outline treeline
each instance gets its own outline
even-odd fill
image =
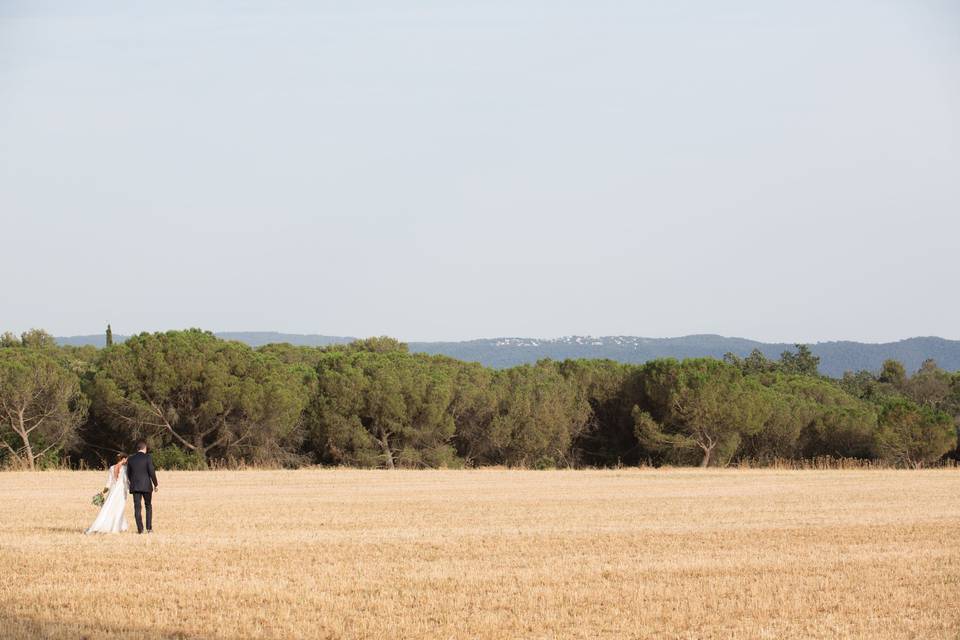
[[[931,360],[910,376],[899,362],[887,361],[881,371],[849,373],[839,380],[818,375],[818,359],[802,344],[773,361],[757,351],[745,358],[660,359],[634,366],[607,360],[548,361],[498,370],[445,357],[409,353],[405,345],[389,338],[372,338],[345,345],[312,348],[273,343],[256,349],[197,330],[145,333],[113,346],[108,332],[106,348],[58,346],[48,333],[36,330],[0,336],[0,466],[29,469],[67,465],[99,466],[143,437],[152,444],[157,465],[168,468],[203,468],[212,464],[297,466],[315,464],[421,468],[502,465],[540,468],[633,465],[722,465],[824,457],[878,460],[899,466],[922,467],[956,456],[960,421],[960,374],[943,371]]]

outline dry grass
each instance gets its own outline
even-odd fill
[[[411,638],[642,638],[959,638],[960,622],[960,473],[955,470],[905,471],[638,470],[555,472],[514,471],[396,472],[307,470],[161,473],[161,491],[155,499],[155,534],[88,537],[79,534],[96,514],[87,501],[101,481],[101,472],[0,473],[0,636],[7,638],[355,638],[378,637]]]

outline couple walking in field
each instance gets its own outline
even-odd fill
[[[100,511],[92,525],[86,530],[86,534],[97,533],[121,533],[129,528],[124,515],[127,494],[132,492],[134,499],[134,514],[138,534],[143,534],[144,528],[141,511],[141,502],[146,509],[146,533],[152,533],[152,494],[159,489],[152,457],[147,453],[147,444],[141,440],[137,445],[137,453],[128,457],[125,453],[118,454],[117,462],[109,468],[106,485],[103,491],[106,495],[101,506]]]

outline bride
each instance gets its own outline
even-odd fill
[[[128,524],[124,516],[129,483],[126,471],[127,454],[120,453],[117,457],[117,463],[109,468],[107,480],[104,491],[107,495],[98,515],[93,523],[85,533],[118,533],[128,530]]]

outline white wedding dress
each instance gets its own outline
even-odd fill
[[[97,517],[86,533],[118,533],[128,530],[128,524],[124,515],[129,486],[129,482],[126,471],[126,465],[122,465],[117,472],[114,466],[109,469],[106,487],[108,491],[103,504]]]

